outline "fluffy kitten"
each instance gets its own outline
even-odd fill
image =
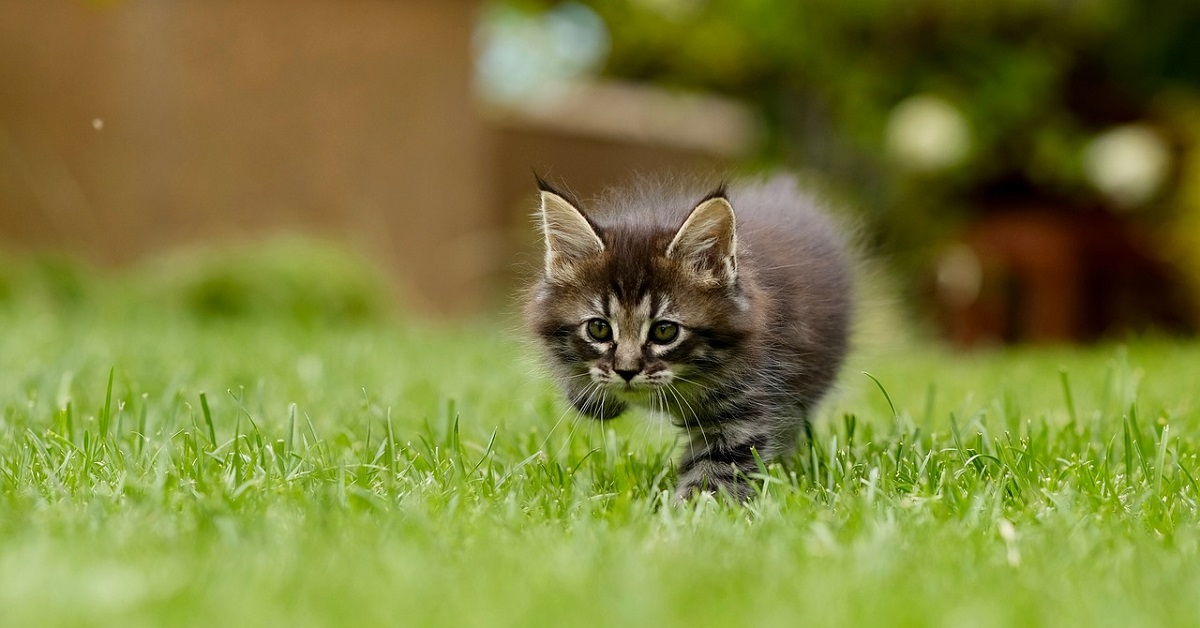
[[[538,178],[546,256],[543,274],[530,290],[525,314],[544,347],[547,361],[571,403],[581,413],[602,420],[615,418],[632,402],[666,412],[690,438],[679,466],[677,497],[686,498],[698,491],[723,492],[743,501],[753,492],[746,476],[757,471],[754,452],[766,462],[790,451],[814,406],[831,386],[846,353],[850,308],[851,271],[841,236],[829,221],[789,178],[704,191],[679,182],[647,182],[612,190],[586,207]]]

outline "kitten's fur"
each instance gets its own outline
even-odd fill
[[[752,492],[746,475],[757,471],[754,451],[766,462],[790,451],[813,408],[833,383],[846,351],[851,304],[851,271],[841,235],[791,179],[781,177],[764,183],[705,190],[682,182],[648,181],[611,191],[586,207],[539,178],[542,228],[546,246],[544,271],[528,294],[527,318],[543,345],[549,365],[573,406],[584,414],[601,420],[619,416],[631,402],[666,411],[690,438],[679,467],[678,496],[683,499],[698,491],[723,492],[744,501]]]

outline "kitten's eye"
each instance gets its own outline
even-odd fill
[[[669,344],[678,336],[679,328],[678,324],[667,321],[659,321],[652,326],[650,333],[650,339],[654,342],[660,344]]]
[[[605,342],[611,339],[612,333],[610,325],[603,319],[596,318],[587,322],[587,330],[590,337],[597,342]]]

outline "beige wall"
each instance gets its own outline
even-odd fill
[[[480,304],[497,257],[482,249],[495,240],[495,211],[489,211],[488,136],[473,107],[470,92],[470,37],[476,2],[465,0],[144,0],[89,2],[68,0],[0,0],[0,246],[65,249],[108,261],[123,261],[181,242],[283,229],[314,230],[343,237],[395,270],[405,291],[428,311],[466,311]]]

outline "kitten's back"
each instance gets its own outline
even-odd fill
[[[777,359],[785,361],[785,371],[789,373],[789,387],[800,392],[803,410],[808,411],[827,390],[837,375],[847,349],[851,312],[852,274],[850,257],[841,230],[819,206],[814,198],[802,191],[792,178],[777,177],[764,182],[737,186],[730,190],[730,200],[738,217],[739,260],[743,268],[751,273],[770,298]]]

